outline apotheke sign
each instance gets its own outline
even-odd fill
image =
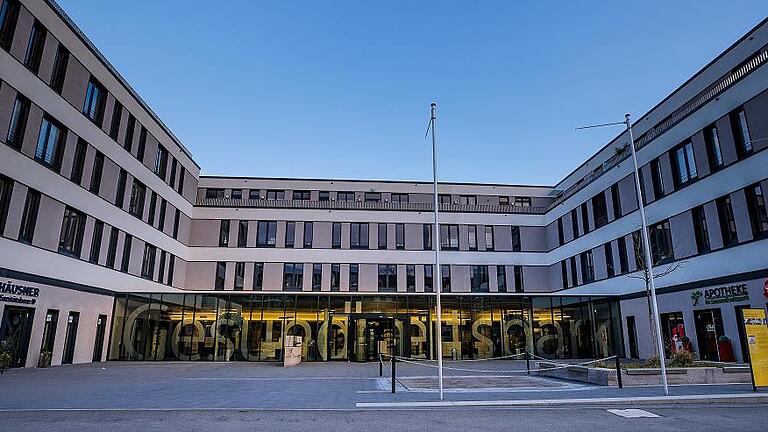
[[[20,285],[16,284],[11,281],[0,282],[0,302],[4,302],[24,304],[34,305],[36,302],[40,294],[40,289],[28,286]]]
[[[691,298],[694,306],[700,306],[702,297],[705,305],[710,305],[746,301],[750,300],[746,283],[702,290],[697,290],[691,293]]]

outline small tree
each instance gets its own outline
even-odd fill
[[[13,347],[12,343],[10,339],[5,340],[0,342],[0,376],[11,366],[13,359]]]

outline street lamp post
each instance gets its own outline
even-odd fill
[[[442,337],[441,304],[442,276],[440,264],[440,248],[439,225],[439,202],[437,180],[438,176],[437,167],[436,117],[436,103],[432,102],[431,106],[429,126],[432,133],[432,152],[433,186],[434,222],[432,240],[435,250],[435,269],[433,272],[433,284],[436,294],[436,313],[437,317],[436,328],[438,370],[438,381],[439,397],[441,401],[444,398],[443,385]]]

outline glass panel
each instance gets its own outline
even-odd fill
[[[263,309],[261,339],[261,348],[260,357],[261,361],[280,360],[282,356],[283,312],[283,297],[279,296],[270,296],[263,299]]]

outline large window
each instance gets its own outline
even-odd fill
[[[6,139],[6,143],[17,150],[21,149],[24,137],[30,106],[30,101],[25,97],[19,94],[16,99],[13,107],[8,131]]]
[[[612,201],[612,206],[614,214],[614,219],[619,219],[622,215],[622,210],[620,192],[618,183],[614,183],[610,188]]]
[[[43,118],[41,126],[35,153],[35,159],[47,166],[58,171],[61,160],[61,156],[65,143],[67,130],[61,124],[46,114]]]
[[[391,196],[391,202],[396,203],[404,204],[408,204],[409,202],[409,195],[406,193],[392,193]]]
[[[612,247],[610,242],[603,244],[606,263],[607,275],[609,277],[615,276],[616,272],[614,263]]]
[[[520,266],[514,266],[514,271],[513,269],[515,284],[515,291],[518,292],[524,292],[524,285],[523,268]]]
[[[575,208],[570,211],[571,224],[572,226],[573,238],[575,239],[579,237],[580,235],[578,220],[577,210]]]
[[[716,200],[716,205],[718,212],[719,223],[724,247],[735,245],[738,243],[738,238],[736,226],[730,196],[724,196]]]
[[[214,290],[224,290],[226,273],[226,262],[217,262],[216,268],[215,279],[215,283]]]
[[[9,50],[14,36],[16,24],[18,16],[19,6],[18,0],[2,0],[0,3],[0,47],[6,50]]]
[[[73,159],[72,170],[70,176],[70,180],[79,185],[81,183],[83,174],[86,155],[88,145],[82,138],[78,138]]]
[[[622,236],[617,241],[619,257],[620,269],[620,274],[628,273],[629,269],[628,258],[628,254],[626,242],[626,237]]]
[[[219,241],[219,247],[228,247],[229,243],[230,225],[230,220],[220,220]]]
[[[478,249],[477,242],[477,228],[475,225],[471,225],[469,226],[468,227],[468,248],[470,251],[474,251]]]
[[[141,219],[143,216],[145,202],[146,190],[146,186],[142,183],[135,179],[134,178],[132,186],[129,207],[129,213],[134,216]]]
[[[259,221],[257,225],[257,247],[275,247],[276,245],[277,221]]]
[[[70,207],[66,207],[64,214],[61,231],[59,246],[59,252],[69,255],[79,257],[81,252],[82,243],[86,220],[86,216],[82,213]],[[126,242],[129,242],[128,236],[126,236]]]
[[[415,292],[416,284],[415,265],[410,264],[406,266],[406,292]]]
[[[697,251],[699,254],[709,252],[711,248],[710,246],[709,233],[707,223],[705,210],[703,206],[698,206],[691,210]]]
[[[157,248],[153,245],[146,243],[142,263],[141,273],[141,277],[143,278],[152,280],[154,275],[155,261],[156,260]]]
[[[106,99],[106,91],[102,85],[91,76],[87,86],[86,96],[82,110],[83,114],[95,123],[100,126],[103,120],[104,112],[104,107]]]
[[[91,192],[98,195],[100,190],[101,181],[103,170],[105,156],[101,152],[97,150],[94,160],[94,165],[90,180],[89,189]]]
[[[507,292],[506,271],[505,266],[501,265],[496,266],[497,274],[497,287],[499,292]]]
[[[580,258],[581,268],[583,283],[590,283],[594,281],[594,264],[592,251],[588,250],[580,254]]]
[[[747,187],[745,191],[746,193],[748,211],[753,235],[756,238],[762,238],[768,235],[768,215],[766,211],[766,204],[762,188],[759,182]]]
[[[313,222],[304,222],[304,226],[303,245],[304,248],[313,248]]]
[[[124,143],[123,145],[126,151],[130,152],[132,151],[133,141],[135,131],[136,121],[135,117],[129,113],[126,127],[126,131],[124,137]]]
[[[322,264],[317,263],[313,265],[312,270],[312,291],[321,291],[322,283]]]
[[[349,291],[356,292],[359,288],[359,264],[350,264],[349,269]]]
[[[239,291],[243,290],[244,285],[245,263],[243,262],[236,262],[235,265],[234,286],[234,290]]]
[[[285,248],[294,248],[295,244],[295,236],[296,232],[295,227],[295,222],[286,222],[285,241]]]
[[[580,210],[582,222],[582,226],[584,234],[586,234],[590,232],[590,227],[588,211],[587,203],[585,202],[580,205]]]
[[[563,225],[562,218],[558,218],[557,221],[558,244],[558,245],[562,246],[565,242],[564,237],[564,229]]]
[[[434,269],[433,265],[424,265],[424,292],[433,292],[434,282],[433,273],[433,269]]]
[[[311,196],[311,195],[310,191],[304,190],[294,190],[292,194],[292,200],[299,201],[309,201]]]
[[[220,188],[207,188],[205,194],[205,198],[208,199],[223,199],[224,197],[224,189]]]
[[[447,292],[445,293],[451,292],[451,270],[449,265],[441,265],[442,292]]]
[[[664,196],[666,192],[662,173],[660,163],[658,158],[650,161],[650,166],[652,185],[655,199],[658,199]]]
[[[91,241],[91,246],[89,256],[89,262],[94,263],[98,263],[101,251],[101,246],[103,234],[104,227],[104,223],[99,220],[95,220],[93,234]]]
[[[123,110],[123,106],[116,99],[113,108],[112,115],[109,132],[109,136],[114,140],[117,141],[119,135],[119,131]]]
[[[395,248],[399,250],[405,250],[405,228],[404,224],[395,224]]]
[[[346,202],[353,202],[355,199],[355,193],[353,192],[337,192],[337,201]]]
[[[333,249],[341,249],[341,223],[335,222],[332,225],[332,233],[331,240]]]
[[[131,251],[132,247],[133,239],[132,235],[126,233],[124,239],[123,251],[120,268],[120,271],[127,273],[129,269]]]
[[[159,177],[164,179],[166,175],[167,165],[169,155],[167,149],[163,146],[159,144],[156,155],[154,171]],[[223,190],[222,193],[223,196]],[[208,198],[208,196],[205,197]]]
[[[440,225],[440,240],[441,244],[440,246],[442,250],[458,250],[459,246],[459,230],[458,225]]]
[[[336,292],[340,291],[340,264],[331,264],[330,287],[332,291]]]
[[[36,74],[38,73],[41,62],[44,47],[47,33],[47,31],[40,21],[35,20],[31,30],[30,36],[24,58],[24,63],[30,70]]]
[[[368,249],[369,245],[369,230],[368,223],[350,223],[350,247],[353,249]]]
[[[730,123],[736,147],[737,153],[740,159],[745,157],[753,153],[753,149],[745,112],[742,108],[732,111],[729,115]]]
[[[144,126],[140,126],[140,131],[136,154],[136,158],[143,163],[146,149],[147,130]],[[173,182],[175,173],[175,163],[172,170],[170,181]]]
[[[433,224],[423,224],[423,250],[433,250],[433,234],[432,236],[433,228]]]
[[[378,239],[377,241],[378,245],[378,249],[387,249],[387,243],[388,245],[387,236],[388,232],[386,223],[377,223]]]
[[[366,192],[364,195],[364,201],[367,202],[381,202],[381,193],[373,192]]]
[[[605,193],[601,192],[594,196],[591,200],[595,227],[596,229],[601,227],[607,224],[608,222],[607,206],[606,202]]]
[[[127,181],[127,172],[121,168],[118,175],[118,181],[114,203],[116,207],[122,208],[124,203],[126,185]]]
[[[384,265],[378,265],[378,290],[381,292],[397,292],[397,266],[393,264],[386,264]]]
[[[462,205],[473,205],[471,206],[477,205],[477,197],[473,195],[460,195],[459,199],[459,203]]]
[[[61,94],[65,80],[67,67],[70,54],[61,42],[58,46],[54,62],[53,71],[51,75],[50,86],[56,93]]]
[[[470,268],[470,272],[471,292],[489,292],[488,266],[482,265],[471,265]]]
[[[240,220],[238,223],[238,234],[237,247],[242,248],[247,246],[248,230],[249,222],[246,220]]]
[[[252,288],[255,291],[262,291],[263,287],[264,263],[254,263],[253,283]]]
[[[440,205],[449,205],[453,202],[452,201],[451,195],[447,194],[439,194],[438,199]]]
[[[111,227],[106,260],[106,266],[110,268],[114,268],[116,260],[118,238],[119,234],[119,230],[115,227]]]
[[[675,182],[678,187],[686,184],[698,177],[692,141],[689,141],[672,150],[672,157],[675,174]]]
[[[285,198],[285,191],[281,190],[268,190],[267,193],[267,200],[284,200]]]
[[[32,189],[28,189],[19,233],[19,241],[30,244],[32,243],[36,226],[37,219],[41,195],[38,191]]]
[[[521,239],[520,230],[519,226],[512,226],[511,229],[511,236],[512,250],[516,252],[522,251],[521,246]]]
[[[724,165],[723,157],[717,129],[714,124],[704,129],[704,136],[710,170],[713,172],[721,169]]]
[[[485,229],[485,241],[486,245],[485,246],[487,251],[492,251],[495,249],[494,232],[494,227],[486,224]]]
[[[284,265],[283,286],[284,290],[289,291],[301,291],[303,286],[303,263],[286,263]]]

